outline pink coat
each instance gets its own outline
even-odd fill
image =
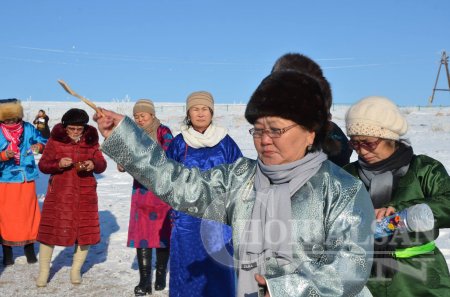
[[[170,213],[171,207],[167,204],[159,199],[156,195],[134,180],[132,193],[127,246],[137,248],[164,248],[169,246],[171,230]],[[159,125],[157,132],[158,143],[166,150],[172,140],[172,134],[169,128],[163,125]]]

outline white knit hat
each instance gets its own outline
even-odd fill
[[[346,114],[345,120],[346,124],[347,135],[369,136],[387,139],[397,140],[407,132],[408,126],[406,120],[402,115],[397,105],[387,98],[386,97],[370,96],[362,99],[350,107]]]

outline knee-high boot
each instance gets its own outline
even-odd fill
[[[70,273],[71,284],[81,284],[82,280],[81,273],[81,269],[86,259],[90,245],[82,245],[82,246],[76,245],[73,257],[73,261]]]
[[[157,291],[164,290],[166,286],[166,271],[167,265],[169,258],[169,248],[157,248],[156,251],[156,271],[155,290]]]
[[[3,256],[3,265],[6,266],[13,265],[14,263],[13,253],[12,248],[11,246],[3,245],[2,244]]]
[[[140,276],[140,280],[139,284],[134,288],[135,296],[145,296],[147,293],[151,295],[152,289],[152,248],[137,248],[137,257],[139,269]]]
[[[24,246],[24,253],[26,257],[28,263],[31,264],[36,263],[37,261],[37,260],[34,248],[34,244],[32,243],[31,243]]]
[[[49,278],[50,266],[52,255],[54,249],[54,245],[48,245],[40,243],[39,254],[39,273],[38,277],[36,281],[36,285],[39,287],[43,287],[47,286],[48,278]]]

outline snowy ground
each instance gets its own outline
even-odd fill
[[[83,284],[76,286],[70,284],[69,277],[73,248],[56,248],[53,257],[49,285],[45,288],[36,288],[34,282],[38,272],[38,264],[28,265],[21,248],[14,248],[15,265],[5,268],[0,265],[0,296],[134,296],[133,290],[138,281],[137,263],[134,250],[126,246],[132,178],[125,173],[118,173],[114,162],[108,159],[108,169],[98,177],[98,188],[100,219],[102,234],[101,244],[91,247],[86,263],[83,267]],[[416,153],[427,154],[441,161],[450,172],[450,107],[402,107],[410,125],[409,137]],[[255,157],[252,139],[248,133],[249,125],[243,116],[245,105],[216,105],[215,122],[228,128],[230,134],[239,145],[245,156]],[[45,109],[49,116],[51,126],[59,122],[64,112],[73,107],[84,108],[92,115],[92,111],[80,103],[71,102],[23,102],[25,109],[25,120],[31,121],[39,109]],[[179,127],[185,113],[183,105],[163,103],[156,103],[158,116],[162,122],[170,127],[175,135],[179,132]],[[443,230],[437,242],[450,264],[450,230]],[[101,103],[101,106],[123,113],[130,114],[134,102]],[[344,124],[343,120],[347,106],[334,106],[333,111],[334,121],[343,128]],[[36,183],[40,203],[42,203],[45,195],[48,176],[42,175]],[[153,294],[153,296],[168,296],[168,290]],[[38,253],[38,243],[35,247]]]

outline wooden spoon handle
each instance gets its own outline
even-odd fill
[[[92,108],[99,114],[103,115],[101,111],[99,109],[93,102],[82,96],[73,91],[68,85],[67,83],[62,80],[58,80],[58,82],[64,89],[67,92],[73,96],[78,98]]]

